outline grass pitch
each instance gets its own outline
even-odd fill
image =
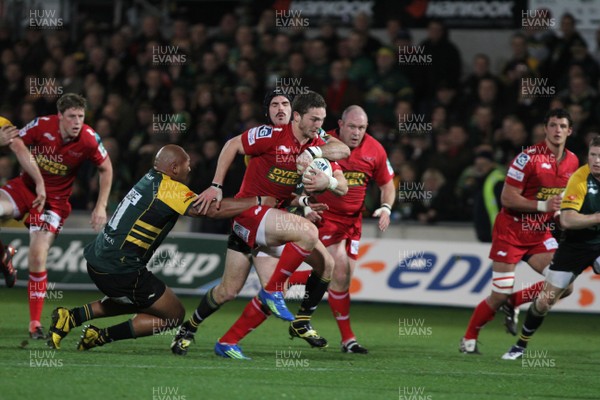
[[[27,335],[28,311],[26,291],[22,288],[8,289],[0,286],[0,399],[42,398],[47,399],[139,399],[143,400],[248,399],[344,399],[407,399],[422,400],[465,399],[598,399],[600,390],[598,375],[600,317],[596,315],[578,314],[551,314],[529,346],[529,358],[512,362],[501,360],[500,356],[516,341],[503,330],[501,314],[480,334],[482,356],[458,354],[458,345],[472,310],[401,305],[354,304],[352,309],[353,327],[362,344],[371,351],[368,355],[342,354],[339,348],[339,334],[327,303],[322,303],[314,318],[314,327],[331,342],[327,350],[312,349],[300,339],[289,340],[286,322],[271,318],[240,343],[250,361],[229,360],[214,356],[213,344],[237,318],[247,301],[239,300],[226,305],[203,324],[187,356],[175,357],[169,350],[171,334],[118,342],[84,352],[74,349],[81,331],[78,327],[64,339],[61,350],[51,350],[41,341],[30,341]],[[64,291],[47,300],[43,318],[44,328],[49,326],[51,310],[57,306],[72,307],[100,298],[99,293]],[[92,321],[95,326],[104,327],[128,319],[124,316]],[[197,305],[198,298],[182,297],[189,315]],[[290,302],[290,309],[295,310],[297,305]]]

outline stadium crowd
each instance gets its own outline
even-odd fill
[[[454,44],[442,20],[429,21],[426,38],[417,44],[399,19],[387,20],[384,41],[373,36],[367,15],[358,14],[352,22],[352,29],[344,36],[333,23],[320,23],[318,36],[307,38],[305,28],[276,27],[275,10],[265,10],[257,20],[231,13],[224,14],[217,27],[189,23],[184,17],[175,17],[166,22],[150,15],[141,19],[138,27],[126,24],[107,33],[92,22],[83,23],[77,38],[70,35],[70,29],[27,29],[22,38],[17,37],[6,20],[0,27],[0,74],[4,90],[0,93],[0,113],[21,127],[37,116],[56,113],[56,99],[68,91],[85,95],[89,104],[85,122],[97,130],[113,162],[114,176],[109,205],[110,213],[133,183],[149,169],[156,150],[169,143],[181,145],[191,155],[192,169],[189,186],[198,193],[210,185],[222,145],[233,136],[265,122],[262,98],[275,87],[288,87],[291,92],[309,89],[322,94],[328,104],[325,130],[335,128],[342,110],[354,103],[364,106],[369,118],[368,132],[383,144],[395,172],[399,198],[394,207],[393,218],[427,223],[472,220],[480,170],[474,161],[478,155],[501,168],[525,147],[543,139],[543,116],[549,108],[564,107],[573,117],[573,133],[566,145],[584,161],[588,139],[599,130],[600,104],[598,94],[600,54],[593,54],[577,30],[573,16],[566,14],[559,19],[560,36],[550,29],[524,29],[513,34],[510,40],[511,53],[499,74],[493,73],[489,54],[477,54],[468,68],[462,63],[461,49]],[[74,209],[92,209],[98,190],[95,169],[91,166],[80,171],[71,200]],[[223,196],[233,196],[239,189],[245,166],[241,158],[235,162],[224,185]],[[4,184],[19,168],[9,155],[0,156],[0,183]],[[208,232],[228,232],[228,221],[205,220],[196,229]],[[399,63],[399,51],[409,53],[415,49],[431,59],[416,63]],[[379,206],[377,189],[365,199],[368,216]]]

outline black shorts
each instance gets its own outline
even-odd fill
[[[593,244],[561,242],[553,257],[553,259],[550,265],[550,270],[571,272],[576,276],[577,276],[588,267],[593,265],[594,261],[600,256],[600,244]]]
[[[248,244],[243,241],[239,236],[232,232],[231,232],[228,238],[227,247],[228,249],[245,254],[246,255],[251,255],[252,250]]]
[[[166,285],[151,272],[144,268],[134,272],[119,274],[104,273],[96,271],[88,262],[87,264],[88,274],[99,289],[108,297],[120,304],[130,304],[142,309],[152,306],[164,293],[166,289]]]

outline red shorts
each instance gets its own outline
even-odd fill
[[[234,218],[232,228],[233,232],[252,248],[256,246],[257,235],[259,232],[260,224],[268,210],[272,208],[265,206],[254,206],[240,214]],[[260,233],[265,237],[264,236],[264,232]]]
[[[523,229],[523,225],[519,219],[499,212],[494,225],[492,235],[492,245],[490,251],[489,258],[494,261],[512,264],[517,264],[526,255],[532,255],[542,253],[555,252],[558,247],[558,243],[549,230],[534,233]]]
[[[24,183],[21,177],[10,179],[1,189],[12,199],[13,205],[17,211],[13,216],[16,219],[21,219],[24,215],[28,213],[27,217],[24,221],[25,225],[32,231],[46,230],[57,235],[62,228],[64,222],[71,212],[71,206],[67,198],[61,199],[54,199],[50,196],[47,197],[42,213],[31,207],[36,197],[36,193],[27,187]]]
[[[346,239],[346,250],[347,254],[351,259],[356,260],[358,255],[360,238],[361,238],[362,228],[362,216],[354,217],[344,217],[336,216],[335,219],[330,216],[332,215],[326,212],[323,215],[323,220],[318,224],[319,232],[319,238],[326,247],[340,242]]]

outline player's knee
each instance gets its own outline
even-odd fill
[[[307,250],[311,250],[315,247],[319,240],[318,231],[317,227],[313,224],[307,221],[304,224],[302,235],[304,244],[304,248]]]

